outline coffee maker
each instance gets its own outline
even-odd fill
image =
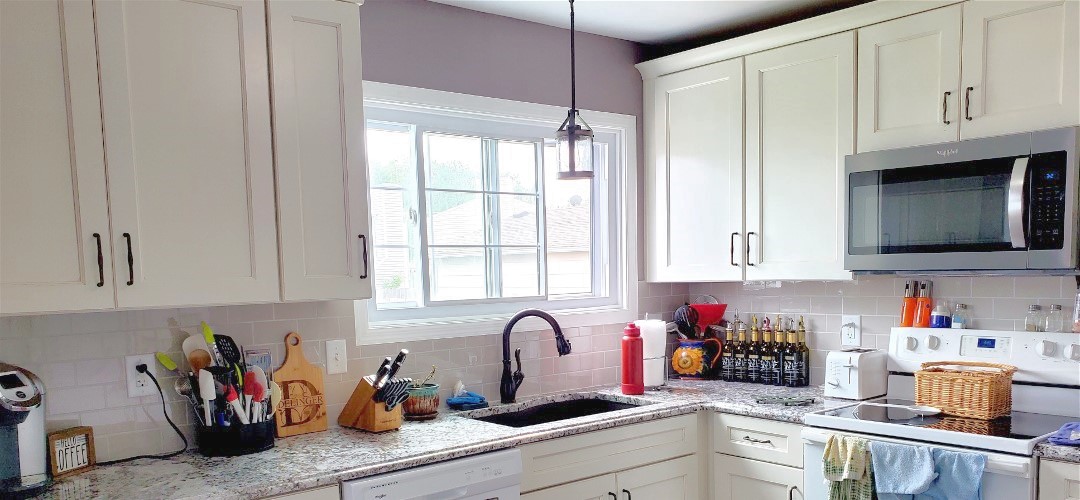
[[[0,361],[0,498],[17,498],[34,495],[50,484],[47,465],[46,441],[44,411],[44,387],[40,379],[30,371]]]

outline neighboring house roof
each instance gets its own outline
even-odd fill
[[[430,244],[449,245],[482,245],[484,225],[482,200],[478,198],[432,215],[434,237]],[[548,208],[546,216],[547,246],[548,252],[576,252],[589,251],[591,234],[587,230],[590,226],[589,207],[583,204]],[[507,196],[502,198],[500,208],[502,223],[500,227],[501,240],[509,244],[530,244],[536,234],[536,205]]]

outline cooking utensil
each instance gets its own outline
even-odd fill
[[[255,387],[258,383],[256,380],[256,375],[252,370],[244,374],[243,394],[244,396],[244,414],[253,415],[252,411],[252,401],[255,395]],[[256,421],[254,417],[252,417],[252,421]]]
[[[271,380],[269,383],[269,391],[270,407],[267,412],[269,419],[269,414],[275,413],[280,405],[283,395],[280,386],[275,381]]]
[[[386,376],[390,379],[393,379],[395,377],[409,352],[407,349],[401,349],[390,367],[389,374]]]
[[[169,371],[179,376],[183,377],[183,374],[179,370],[177,364],[166,354],[162,352],[156,352],[155,357],[160,364]]]
[[[942,413],[941,409],[929,406],[915,405],[903,405],[882,403],[870,402],[862,402],[860,406],[864,405],[869,406],[904,409],[913,413],[919,416],[932,416]]]
[[[213,361],[209,352],[204,349],[195,349],[188,357],[189,366],[191,367],[192,371],[198,371],[213,366]]]
[[[698,314],[696,310],[687,303],[681,306],[675,311],[674,318],[674,323],[677,325],[679,333],[688,337],[697,337]]]
[[[267,390],[257,382],[253,382],[253,394],[255,401],[253,404],[253,412],[251,418],[253,422],[261,422],[265,420],[264,415],[263,404],[262,402],[266,397]]]
[[[217,366],[225,366],[224,360],[216,343],[213,332],[209,325],[205,322],[201,322],[201,328],[203,339],[211,354]]]
[[[216,396],[215,380],[212,374],[204,369],[199,370],[199,389],[201,397],[203,401],[204,418],[204,422],[207,426],[211,426],[214,421],[212,415],[212,403]]]
[[[251,422],[239,400],[239,396],[233,387],[229,386],[225,395],[225,399],[236,415],[242,425],[247,425]]]
[[[239,366],[242,361],[242,351],[231,337],[224,335],[214,335],[215,345],[219,351],[222,358],[226,366]]]
[[[427,376],[423,381],[418,384],[414,383],[411,387],[420,387],[426,384],[433,378],[436,373],[437,367],[433,365],[431,370]]]
[[[287,408],[275,407],[281,410],[276,421],[277,436],[282,437],[328,430],[327,408],[325,396],[324,369],[309,362],[304,355],[301,336],[294,331],[285,336],[285,360],[282,366],[274,372],[274,379],[290,396],[290,402],[296,401]]]
[[[201,336],[193,335],[185,339],[182,344],[182,349],[192,371],[196,373],[200,370],[208,366],[213,366],[213,362],[204,339]],[[197,363],[191,363],[194,358]],[[203,351],[199,354],[195,351]]]
[[[372,386],[377,390],[381,389],[389,379],[389,369],[393,359],[389,357],[385,357],[376,373]]]

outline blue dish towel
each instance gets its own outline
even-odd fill
[[[935,464],[933,456],[929,448],[884,442],[872,441],[870,445],[872,467],[874,471],[875,490],[880,500],[894,500],[911,499],[911,495],[924,493],[938,475],[935,471]]]
[[[924,493],[913,496],[917,500],[981,500],[981,481],[986,463],[986,455],[974,453],[948,451],[934,448],[932,452],[935,470],[937,477]]]
[[[1080,446],[1080,422],[1073,422],[1065,424],[1056,432],[1048,438],[1049,442],[1056,445],[1071,446]]]
[[[480,404],[485,402],[486,400],[483,396],[469,391],[465,391],[464,395],[448,398],[446,401],[448,405]]]

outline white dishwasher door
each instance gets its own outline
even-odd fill
[[[519,500],[522,469],[520,451],[514,448],[490,453],[462,458],[346,482],[342,484],[342,500]]]

